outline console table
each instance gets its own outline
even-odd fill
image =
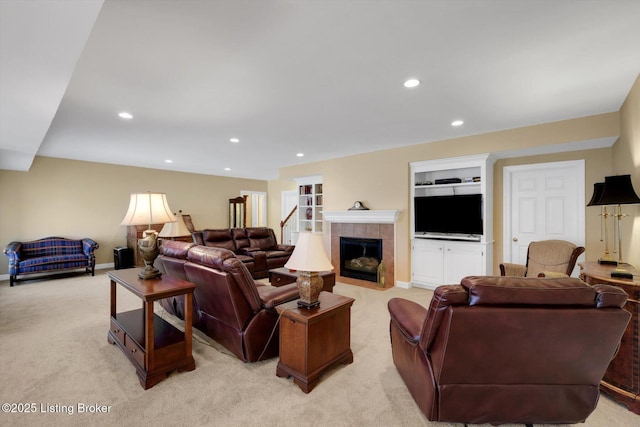
[[[319,381],[322,374],[332,367],[342,363],[353,363],[353,354],[350,348],[350,308],[355,299],[330,293],[323,291],[319,295],[320,306],[311,309],[299,308],[297,304],[297,300],[276,306],[276,310],[281,314],[280,329],[280,359],[277,366],[276,373],[277,377],[286,377],[293,376],[295,384],[299,386],[304,393],[309,393]]]
[[[116,344],[129,359],[134,366],[140,383],[144,389],[150,388],[165,378],[172,371],[190,371],[195,369],[195,363],[192,354],[192,295],[195,288],[194,284],[167,276],[148,280],[138,279],[139,269],[133,268],[107,272],[111,281],[110,294],[111,303],[110,310],[110,328],[107,339],[110,344]],[[154,313],[154,301],[178,295],[185,295],[185,310],[184,333],[173,326]],[[117,313],[116,308],[116,284],[120,285],[134,294],[143,301],[141,309]]]
[[[640,415],[640,272],[627,263],[621,266],[634,275],[634,279],[611,278],[610,273],[616,266],[600,264],[596,262],[579,263],[581,271],[580,278],[587,283],[592,285],[602,283],[613,285],[622,288],[628,295],[628,299],[624,308],[633,315],[625,331],[617,354],[608,367],[600,386],[601,390],[618,402],[624,405],[632,412]]]

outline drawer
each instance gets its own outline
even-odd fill
[[[125,342],[125,348],[137,363],[140,367],[145,368],[145,351],[140,347],[138,345],[134,340],[127,336],[126,335]]]
[[[270,284],[277,287],[286,285],[291,283],[295,283],[296,279],[288,276],[279,275],[277,274],[273,274],[270,279]]]
[[[125,335],[121,328],[116,321],[112,318],[110,324],[110,329],[113,335],[114,335],[121,345],[124,345],[125,339]]]

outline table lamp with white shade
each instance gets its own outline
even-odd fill
[[[148,224],[148,229],[143,232],[142,238],[138,239],[138,247],[145,266],[139,273],[139,279],[152,279],[161,276],[161,272],[154,267],[154,262],[159,253],[157,242],[158,232],[152,229],[151,224],[163,224],[177,221],[177,219],[168,205],[165,193],[154,193],[149,192],[143,193],[131,194],[129,208],[120,225],[143,225]]]
[[[327,256],[322,239],[322,234],[309,232],[301,232],[298,239],[293,252],[290,258],[284,267],[298,271],[299,275],[296,281],[300,296],[298,303],[298,307],[308,308],[312,308],[320,305],[318,297],[323,287],[323,279],[318,274],[318,272],[332,270],[333,266]]]

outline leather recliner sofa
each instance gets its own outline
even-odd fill
[[[194,283],[196,287],[193,296],[193,325],[222,345],[244,362],[253,362],[278,356],[279,348],[278,314],[274,308],[278,305],[299,298],[299,294],[295,283],[279,287],[273,287],[255,281],[244,264],[229,250],[223,248],[207,247],[179,241],[164,241],[160,249],[161,253],[158,259],[165,274]],[[180,319],[184,319],[184,296],[163,299],[159,302],[163,308]]]
[[[391,349],[394,363],[414,399],[429,421],[482,424],[525,423],[582,423],[595,408],[599,397],[599,384],[610,362],[615,355],[626,326],[631,316],[623,307],[628,295],[619,288],[608,285],[590,286],[576,278],[545,278],[477,277],[465,277],[459,285],[444,285],[436,289],[428,309],[414,302],[398,298],[389,300]]]
[[[283,267],[290,257],[294,249],[293,245],[278,244],[273,229],[264,227],[248,227],[246,228],[222,229],[207,229],[194,231],[192,235],[194,243],[202,246],[223,248],[234,252],[240,261],[244,263],[254,279],[268,277],[268,270]]]

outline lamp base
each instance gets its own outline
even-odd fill
[[[323,279],[319,276],[317,272],[311,272],[301,271],[296,281],[300,297],[298,304],[299,307],[303,307],[309,309],[317,306],[320,304],[318,297],[323,287]]]
[[[320,301],[316,301],[312,303],[308,303],[298,300],[297,304],[299,308],[311,309],[316,307],[320,306]]]
[[[138,247],[145,266],[139,273],[139,278],[145,280],[157,278],[161,276],[161,272],[154,267],[154,263],[159,253],[157,242],[158,233],[152,229],[143,231],[143,238],[138,240]]]
[[[611,265],[618,265],[618,262],[615,260],[608,258],[602,258],[598,260],[599,265],[600,264]]]

